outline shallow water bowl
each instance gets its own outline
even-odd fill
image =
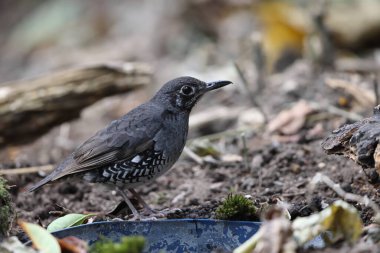
[[[174,219],[170,220],[150,221],[130,221],[108,222],[97,222],[78,226],[58,231],[53,233],[56,237],[61,238],[68,236],[75,236],[92,244],[103,237],[116,241],[119,241],[121,237],[132,235],[140,235],[145,237],[146,241],[144,252],[157,252],[161,251],[169,253],[174,252],[178,253],[185,252],[211,252],[217,250],[229,252],[238,247],[257,232],[261,224],[260,222],[235,221],[230,221],[203,219]],[[319,236],[307,244],[306,247],[318,248],[322,248],[324,245],[323,239]]]
[[[62,230],[53,233],[56,237],[61,238],[68,236],[75,236],[92,244],[101,238],[99,237],[105,237],[115,241],[119,241],[121,237],[131,235],[143,235],[146,239],[146,243],[144,252],[158,252],[162,250],[165,252],[208,252],[215,250],[231,251],[240,245],[257,232],[261,223],[257,222],[233,221],[227,221],[203,219],[172,219],[174,220],[144,221],[96,222]]]

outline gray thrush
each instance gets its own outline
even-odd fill
[[[141,217],[123,190],[128,189],[148,211],[153,212],[133,188],[140,185],[148,183],[169,170],[178,159],[184,148],[188,132],[189,115],[193,107],[206,92],[231,84],[231,81],[217,81],[207,83],[191,77],[180,77],[166,83],[149,101],[135,108],[119,119],[113,121],[106,127],[98,132],[82,144],[59,164],[53,172],[28,190],[33,191],[50,182],[73,176],[80,177],[88,182],[112,184],[117,188],[136,219]]]

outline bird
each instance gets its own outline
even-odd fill
[[[91,183],[101,183],[114,186],[127,204],[133,215],[134,219],[140,219],[140,215],[127,196],[126,190],[133,194],[137,200],[141,203],[146,211],[151,214],[155,212],[141,197],[133,188],[149,183],[169,170],[178,159],[184,149],[188,133],[190,112],[203,95],[209,91],[217,89],[232,83],[228,81],[205,82],[189,76],[182,76],[169,81],[163,85],[151,99],[133,109],[119,119],[115,120],[80,145],[60,163],[56,167],[50,174],[28,189],[29,193],[36,190],[48,183],[67,178],[75,177]]]

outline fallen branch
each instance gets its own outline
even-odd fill
[[[28,167],[9,169],[1,169],[0,171],[0,175],[14,175],[25,174],[43,172],[49,172],[53,170],[55,166],[51,165],[44,165],[42,166]]]
[[[151,71],[147,65],[139,63],[122,63],[118,64],[104,64],[88,67],[79,68],[51,74],[31,80],[23,80],[14,82],[10,82],[0,85],[0,148],[12,144],[18,144],[30,142],[46,132],[53,127],[62,123],[79,117],[81,110],[104,97],[131,91],[149,84],[151,80]]]
[[[267,115],[260,104],[257,100],[259,100],[255,96],[250,90],[248,81],[239,65],[235,61],[234,66],[238,74],[242,81],[243,86],[247,95],[252,106],[257,107],[257,108],[262,114],[264,118],[264,123],[267,123],[268,121],[268,117]]]
[[[325,184],[335,192],[339,196],[345,200],[364,204],[366,206],[370,207],[374,212],[375,213],[374,220],[376,223],[380,223],[380,207],[373,201],[366,196],[362,196],[355,194],[346,192],[342,189],[340,185],[334,182],[328,177],[325,175],[321,173],[317,173],[313,178],[311,181],[311,186],[313,190],[317,184],[321,182]]]
[[[363,119],[363,117],[357,113],[351,112],[346,111],[334,106],[330,105],[321,105],[320,103],[314,102],[309,102],[310,103],[308,104],[312,106],[314,110],[319,111],[326,111],[332,114],[337,115],[342,117],[353,121],[357,121]]]

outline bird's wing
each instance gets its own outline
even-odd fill
[[[153,139],[161,128],[160,111],[156,109],[142,106],[137,108],[126,115],[121,119],[113,121],[110,125],[98,132],[76,149],[72,155],[73,161],[62,167],[57,167],[62,171],[58,171],[52,179],[53,180],[72,174],[102,167],[108,164],[122,161],[132,157],[141,152],[151,147],[154,143]]]

